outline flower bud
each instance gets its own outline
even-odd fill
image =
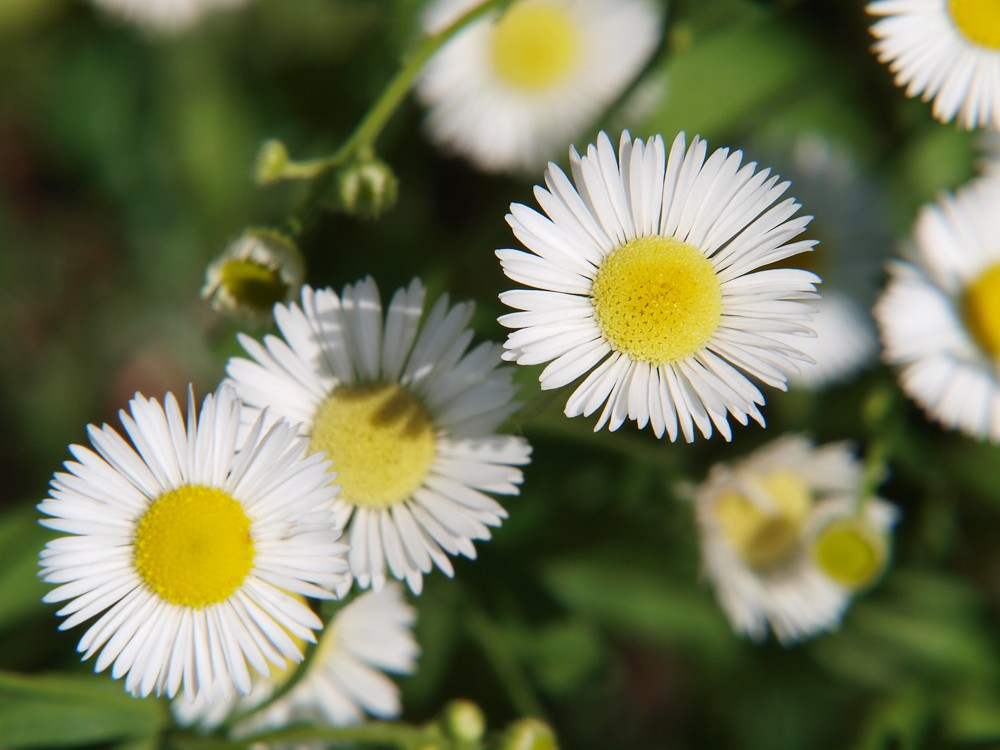
[[[262,143],[256,157],[253,172],[254,181],[261,186],[270,184],[284,178],[286,169],[290,161],[290,157],[287,148],[280,140],[268,139]]]
[[[551,728],[542,721],[531,718],[526,718],[516,722],[508,728],[498,746],[500,750],[558,750],[555,736]]]
[[[453,740],[464,743],[475,743],[482,739],[486,728],[484,715],[480,708],[473,702],[466,700],[454,700],[446,705],[442,717],[442,725],[447,735]]]
[[[371,219],[377,217],[394,206],[398,195],[398,181],[392,169],[381,160],[373,159],[355,161],[339,170],[337,174],[337,196],[340,207],[348,213],[362,218]]]
[[[238,239],[230,244],[220,256],[209,265],[206,271],[206,281],[201,293],[217,312],[223,313],[252,324],[264,324],[269,320],[275,303],[286,301],[296,293],[303,283],[304,271],[302,260],[296,245],[285,236],[271,230],[248,230]]]

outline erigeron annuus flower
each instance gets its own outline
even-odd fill
[[[932,113],[938,120],[947,122],[956,119],[967,129],[981,126],[1000,127],[1000,6],[993,0],[879,0],[866,6],[869,13],[881,17],[870,29],[877,40],[874,47],[880,61],[888,63],[897,85],[904,87],[908,96],[919,96],[925,101],[933,99]]]
[[[211,11],[237,7],[244,4],[247,0],[92,0],[95,4],[128,21],[149,29],[161,32],[177,32],[190,26],[204,14]]]
[[[913,262],[895,262],[889,266],[890,279],[875,309],[886,361],[898,367],[902,389],[936,421],[977,438],[1000,442],[1000,219],[996,213],[1000,200],[1000,177],[982,178],[922,209],[915,224]]]
[[[206,269],[206,278],[201,293],[217,312],[228,314],[253,324],[262,324],[270,321],[274,303],[288,301],[295,297],[304,279],[304,265],[298,249],[290,239],[281,234],[268,230],[249,230],[229,245]]]
[[[44,525],[70,535],[51,540],[41,554],[44,581],[60,585],[45,596],[46,602],[69,602],[56,614],[67,617],[59,629],[67,629],[99,615],[78,644],[85,660],[97,653],[96,672],[111,667],[112,678],[125,677],[125,687],[135,695],[185,693],[250,691],[251,669],[267,675],[269,662],[279,667],[302,656],[292,637],[311,642],[322,623],[295,595],[330,599],[329,589],[342,585],[347,566],[331,506],[334,495],[327,462],[305,453],[307,447],[287,422],[256,420],[240,441],[241,406],[231,388],[224,388],[206,398],[199,413],[191,393],[186,424],[176,398],[169,393],[163,403],[137,395],[120,417],[133,445],[108,426],[88,428],[93,450],[75,444],[70,449],[75,459],[53,478],[50,497],[39,505]]]
[[[764,424],[758,407],[765,399],[751,378],[783,390],[787,371],[806,358],[786,342],[789,335],[810,335],[808,299],[815,297],[816,275],[796,269],[756,270],[811,248],[813,240],[790,241],[804,230],[811,216],[793,217],[800,206],[791,198],[775,203],[789,185],[752,163],[741,166],[742,154],[721,148],[706,159],[707,143],[696,137],[686,151],[684,134],[678,135],[668,155],[661,137],[634,141],[624,132],[617,153],[605,133],[583,158],[571,150],[572,182],[553,164],[534,194],[545,215],[520,204],[513,204],[507,221],[529,252],[505,248],[496,252],[508,278],[534,288],[503,292],[500,300],[519,311],[499,318],[510,329],[504,357],[522,364],[550,363],[540,375],[542,389],[559,388],[586,374],[565,405],[566,416],[589,415],[604,406],[596,426],[615,430],[628,418],[674,440],[679,433],[692,442],[696,428],[707,438],[716,429],[728,440],[731,436],[728,413],[745,425],[749,417]]]
[[[387,674],[409,674],[414,670],[419,648],[412,632],[417,613],[405,600],[402,587],[390,582],[382,591],[362,593],[336,613],[321,635],[302,676],[289,691],[264,709],[235,724],[234,734],[242,736],[269,728],[280,728],[302,722],[323,725],[342,726],[360,722],[368,715],[384,720],[397,717],[401,711],[399,689]],[[288,672],[256,677],[251,691],[247,696],[202,694],[192,701],[180,696],[171,704],[175,715],[183,725],[197,724],[206,728],[218,726],[235,712],[249,711],[271,697],[292,674]]]
[[[446,296],[438,300],[421,324],[425,290],[418,280],[395,292],[384,315],[376,283],[369,278],[345,288],[342,294],[303,287],[301,305],[275,306],[275,319],[283,337],[266,336],[263,345],[242,334],[239,340],[252,359],[232,358],[226,369],[240,396],[253,408],[266,408],[299,424],[313,451],[324,451],[333,462],[341,489],[335,504],[338,520],[350,536],[350,566],[359,586],[381,588],[388,572],[420,593],[423,575],[435,565],[449,576],[453,571],[448,555],[476,556],[473,540],[489,539],[489,527],[499,526],[507,513],[489,494],[516,494],[523,475],[517,466],[528,463],[531,448],[523,438],[494,434],[496,428],[516,407],[510,368],[501,365],[499,344],[483,343],[468,351],[473,335],[466,327],[474,308],[470,302],[450,306]]]
[[[518,0],[501,14],[494,13],[462,30],[430,60],[416,87],[417,96],[429,107],[427,126],[433,140],[447,150],[467,158],[484,170],[495,171],[537,168],[562,149],[620,95],[650,57],[660,36],[661,15],[649,0]],[[427,27],[438,30],[474,5],[473,0],[439,0],[427,10]]]
[[[738,463],[713,465],[707,480],[695,490],[696,517],[701,537],[703,571],[714,586],[721,605],[736,631],[761,641],[769,629],[784,644],[837,627],[854,591],[870,584],[883,570],[888,554],[888,534],[897,514],[893,506],[878,498],[868,498],[860,512],[857,508],[861,470],[858,462],[843,443],[814,447],[802,436],[785,436],[762,447]]]

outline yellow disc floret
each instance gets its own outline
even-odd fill
[[[953,22],[962,35],[973,43],[993,49],[1000,49],[1000,0],[949,0],[948,7]]]
[[[313,451],[325,451],[332,462],[341,490],[341,497],[353,504],[371,508],[386,508],[408,499],[428,475],[436,453],[436,437],[432,422],[422,404],[398,384],[373,384],[337,387],[318,409],[313,421],[310,446]]]
[[[624,353],[632,359],[657,365],[675,362],[690,355],[705,345],[718,328],[722,310],[721,284],[710,261],[697,248],[674,238],[651,236],[632,240],[610,253],[603,262],[593,282],[591,296],[596,320],[605,338],[614,350]]]
[[[798,546],[804,523],[813,503],[808,487],[800,478],[789,472],[781,471],[759,478],[748,479],[753,485],[755,495],[753,499],[737,491],[728,492],[717,500],[716,513],[723,535],[749,566],[758,569],[765,569],[784,562]]]
[[[514,87],[530,90],[542,90],[560,82],[571,71],[580,51],[579,30],[571,14],[562,6],[546,2],[529,1],[516,3],[500,18],[494,29],[492,43],[492,58],[495,70],[500,79]]]
[[[978,344],[993,358],[1000,360],[1000,263],[990,267],[983,273],[967,288],[963,302],[963,311],[966,324]]]
[[[885,539],[861,519],[851,517],[836,520],[825,526],[816,536],[812,545],[812,556],[820,570],[834,581],[850,589],[858,589],[868,585],[882,572],[887,556]]]
[[[270,310],[273,305],[287,297],[288,286],[281,277],[278,270],[246,259],[230,259],[223,264],[220,271],[221,283],[232,298],[239,303],[253,308]]]
[[[224,601],[236,591],[251,570],[254,562],[255,548],[251,532],[251,523],[240,502],[219,488],[194,485],[181,487],[158,496],[139,521],[134,540],[135,566],[144,582],[163,599],[175,605],[199,608]]]

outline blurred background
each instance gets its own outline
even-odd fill
[[[737,426],[734,440],[671,444],[627,424],[614,434],[592,432],[593,419],[568,420],[560,414],[566,393],[535,401],[538,369],[518,368],[531,412],[514,424],[535,446],[521,496],[506,501],[511,517],[473,561],[457,560],[455,580],[431,575],[417,604],[422,656],[417,674],[403,680],[405,720],[425,721],[453,697],[480,703],[492,728],[529,713],[552,722],[563,748],[669,750],[698,747],[742,750],[1000,747],[1000,450],[934,427],[897,392],[893,372],[874,363],[859,376],[829,389],[767,393],[768,429]],[[200,300],[205,266],[246,227],[280,224],[303,199],[303,184],[255,188],[250,171],[261,140],[278,137],[299,157],[326,155],[342,142],[377,96],[417,34],[421,4],[416,0],[252,0],[241,10],[212,14],[182,35],[147,35],[80,1],[0,0],[0,423],[5,431],[0,466],[0,670],[90,672],[73,651],[80,633],[61,633],[34,573],[45,536],[33,508],[88,423],[113,423],[133,393],[215,389],[240,329]],[[906,99],[870,51],[869,21],[859,0],[677,0],[664,7],[668,20],[663,44],[638,84],[575,142],[583,147],[601,127],[670,139],[682,129],[776,166],[816,220],[814,237],[836,245],[837,231],[856,223],[851,239],[877,267],[904,243],[919,205],[976,174],[985,147],[980,137],[932,121],[926,104]],[[902,433],[882,495],[902,508],[890,569],[876,587],[858,597],[839,631],[791,648],[747,642],[734,634],[699,572],[698,541],[689,504],[676,493],[677,483],[703,480],[711,463],[735,459],[788,430],[865,447],[889,408]],[[408,100],[382,135],[379,154],[400,178],[400,201],[382,220],[366,221],[327,212],[301,240],[311,285],[338,287],[372,273],[385,295],[418,274],[433,291],[477,302],[475,326],[482,337],[501,340],[499,292],[509,287],[492,252],[515,243],[503,219],[511,201],[533,203],[531,188],[542,176],[492,177],[437,153],[423,135],[421,108]],[[855,177],[810,202],[795,189],[795,144],[820,142],[835,152]]]

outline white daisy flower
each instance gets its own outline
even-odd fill
[[[528,463],[531,448],[523,438],[493,434],[501,422],[516,409],[510,368],[500,366],[500,346],[486,342],[467,352],[474,333],[466,328],[474,309],[471,302],[450,307],[446,295],[435,304],[420,327],[426,290],[417,279],[394,294],[384,317],[376,282],[369,278],[345,288],[342,294],[303,286],[301,305],[275,306],[275,319],[283,337],[267,336],[263,345],[242,334],[239,340],[252,359],[232,358],[226,369],[241,398],[254,409],[268,408],[299,424],[313,451],[324,451],[334,463],[341,489],[335,505],[339,523],[347,529],[351,545],[350,567],[360,587],[381,588],[388,574],[406,581],[416,594],[422,590],[422,576],[435,565],[450,576],[454,573],[448,555],[476,556],[473,540],[485,540],[508,513],[486,493],[516,495],[523,476],[516,466]]]
[[[922,209],[914,228],[915,263],[897,262],[890,265],[890,280],[875,309],[886,361],[899,367],[902,389],[936,421],[977,438],[1000,442],[1000,242],[1000,220],[996,211],[1000,201],[1000,178],[982,178]]]
[[[943,123],[956,119],[967,129],[982,126],[1000,127],[1000,8],[994,0],[879,0],[866,6],[869,14],[881,17],[870,29],[877,40],[874,48],[880,61],[888,63],[898,85],[905,88],[907,96],[919,96],[925,101],[933,99],[932,114]]]
[[[205,13],[216,10],[236,7],[245,4],[246,0],[92,0],[95,4],[127,21],[151,30],[170,33],[180,31],[192,25]]]
[[[330,507],[336,490],[330,486],[329,464],[316,456],[304,457],[307,446],[283,420],[266,429],[262,418],[255,421],[245,440],[237,440],[242,407],[230,388],[206,398],[198,416],[190,393],[186,425],[176,398],[169,393],[163,404],[137,396],[120,416],[132,446],[108,425],[87,429],[94,450],[76,445],[69,447],[75,459],[53,478],[51,495],[39,505],[44,525],[70,535],[50,541],[41,554],[44,581],[60,585],[44,597],[45,602],[69,602],[56,614],[67,617],[59,629],[68,629],[100,614],[78,644],[85,660],[98,653],[95,671],[108,669],[135,695],[144,696],[154,691],[172,696],[183,686],[185,695],[251,690],[250,668],[267,675],[269,662],[280,667],[303,658],[292,637],[311,642],[322,623],[295,595],[330,599],[329,589],[342,584],[347,567]]]
[[[391,582],[379,592],[364,592],[338,612],[321,635],[303,675],[289,691],[267,707],[235,725],[234,735],[243,736],[270,728],[279,728],[302,722],[314,725],[342,726],[361,722],[367,714],[382,720],[395,718],[402,712],[399,689],[386,673],[403,675],[413,672],[419,649],[412,632],[417,613],[405,600],[400,586]],[[291,676],[289,671],[255,679],[250,694],[245,696],[200,694],[194,701],[180,696],[171,704],[174,714],[182,724],[214,728],[235,712],[250,711],[268,699]]]
[[[501,316],[500,323],[511,328],[504,357],[524,365],[550,362],[540,376],[542,389],[559,388],[587,374],[566,403],[566,416],[589,415],[604,405],[595,429],[616,429],[628,418],[674,440],[680,431],[689,443],[698,429],[707,439],[716,428],[727,440],[732,437],[727,412],[745,425],[749,417],[764,425],[758,407],[765,399],[750,377],[784,390],[787,372],[805,357],[786,343],[786,334],[811,335],[807,325],[812,308],[801,301],[815,297],[816,275],[796,269],[755,270],[811,248],[813,240],[789,242],[807,226],[810,216],[792,218],[800,206],[790,197],[774,205],[790,184],[751,163],[741,166],[742,152],[720,149],[707,158],[707,143],[696,137],[686,151],[684,134],[676,137],[668,157],[661,137],[634,141],[624,132],[617,155],[606,133],[581,157],[572,149],[570,155],[574,184],[552,163],[545,175],[546,188],[536,187],[535,196],[546,215],[516,203],[507,218],[516,236],[531,252],[503,248],[496,252],[508,277],[534,289],[503,292],[500,300],[521,312]]]
[[[707,480],[695,491],[696,519],[700,529],[703,570],[714,586],[721,605],[736,631],[761,641],[769,629],[785,644],[837,627],[853,591],[871,582],[884,567],[887,553],[886,535],[896,516],[893,506],[875,497],[867,501],[860,515],[855,511],[861,473],[860,465],[843,443],[816,447],[800,436],[786,436],[761,448],[735,465],[713,465]]]
[[[296,296],[304,280],[304,265],[296,245],[285,236],[269,230],[250,230],[229,245],[206,269],[206,278],[201,294],[217,312],[229,314],[258,325],[270,322],[273,304],[290,300]]]
[[[416,94],[430,109],[426,123],[432,139],[443,148],[467,158],[481,169],[492,171],[535,169],[582,132],[633,80],[650,57],[661,35],[661,14],[649,0],[517,0],[501,15],[494,13],[469,25],[444,46],[427,65],[416,86]],[[427,9],[427,27],[438,30],[475,4],[474,0],[438,0]]]

